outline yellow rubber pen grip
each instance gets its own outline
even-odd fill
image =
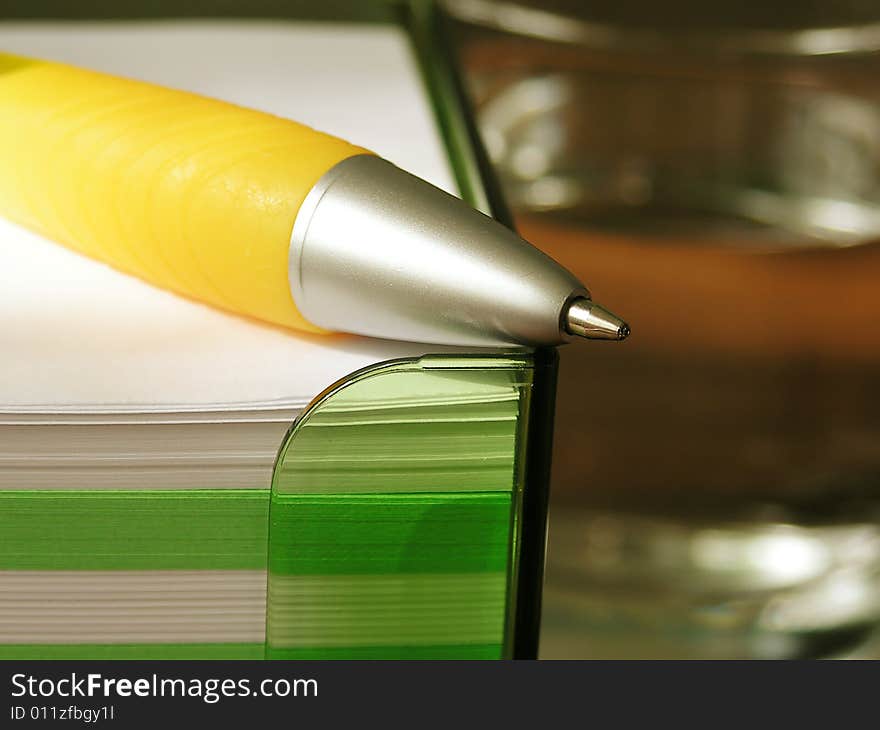
[[[339,162],[366,150],[289,120],[196,95],[64,65],[0,54],[0,214],[53,240],[156,285],[234,312],[300,330],[319,331],[299,314],[289,291],[287,261],[292,226],[305,196],[323,174]]]

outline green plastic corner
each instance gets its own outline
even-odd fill
[[[530,355],[503,357],[433,357],[390,363],[357,374],[324,393],[291,429],[275,465],[270,505],[266,658],[505,658],[511,651],[525,434],[533,375]]]

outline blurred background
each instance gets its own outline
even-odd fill
[[[751,658],[880,656],[880,386],[880,9],[876,2],[695,2],[446,0],[481,130],[522,233],[589,282],[596,297],[613,305],[634,327],[626,344],[563,348],[552,491],[549,556],[541,655],[550,658]]]

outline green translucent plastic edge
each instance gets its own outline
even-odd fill
[[[274,470],[270,517],[267,658],[345,657],[502,658],[511,654],[518,562],[519,511],[522,503],[524,446],[533,371],[531,354],[506,354],[497,356],[434,356],[388,363],[356,373],[319,396],[288,433]],[[442,633],[444,610],[460,627],[462,643],[454,631]],[[316,626],[314,637],[299,629],[303,623]],[[461,450],[470,438],[477,449]],[[464,596],[443,585],[463,587]],[[499,579],[503,594],[493,593]]]
[[[362,495],[279,495],[272,503],[271,544],[268,569],[282,575],[323,576],[391,575],[400,573],[439,574],[495,573],[507,571],[512,507],[511,495],[491,493],[435,493],[401,494]],[[326,543],[331,538],[340,558],[328,558]],[[408,542],[418,545],[418,549],[401,555],[400,547]],[[361,520],[362,515],[369,515],[369,520]]]

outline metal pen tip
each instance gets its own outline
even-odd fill
[[[630,329],[627,323],[603,307],[584,297],[572,300],[563,315],[563,322],[565,329],[569,334],[591,339],[621,341],[630,335]]]

